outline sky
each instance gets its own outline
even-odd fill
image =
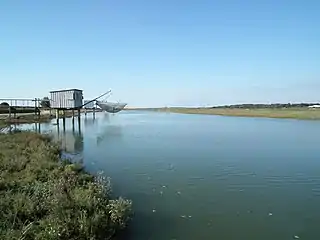
[[[111,89],[112,93],[110,100],[126,102],[133,107],[192,106],[204,106],[246,103],[301,102],[320,102],[320,1],[303,0],[220,0],[103,0],[57,0],[53,1],[19,0],[0,0],[0,98],[31,98],[49,96],[49,91],[71,88],[83,89],[85,99],[91,99]]]

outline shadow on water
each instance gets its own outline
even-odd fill
[[[159,229],[164,229],[169,232],[174,231],[174,221],[167,214],[159,213],[160,214],[155,213],[157,217],[152,216],[143,212],[136,212],[135,215],[126,230],[117,236],[116,240],[127,240],[150,239],[161,239],[161,236],[155,236],[154,233],[159,233]],[[133,238],[133,236],[139,236],[139,238]],[[174,239],[176,238],[171,238]]]
[[[154,235],[155,233],[159,233],[161,229],[165,229],[166,232],[174,232],[175,224],[175,220],[170,215],[165,212],[157,211],[152,204],[150,197],[150,195],[143,193],[136,193],[128,194],[125,197],[132,200],[134,209],[150,209],[150,212],[142,211],[135,211],[133,217],[126,230],[117,236],[116,240],[125,240],[148,239],[162,239],[162,236]],[[142,206],[136,206],[140,204]],[[165,236],[163,239],[167,239]],[[171,239],[175,239],[174,237]],[[167,210],[170,211],[170,209]]]

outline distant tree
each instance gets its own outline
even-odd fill
[[[50,108],[50,101],[48,97],[44,97],[41,101],[40,103],[41,107],[46,108]]]
[[[7,108],[11,106],[6,102],[3,102],[1,103],[0,104],[0,108]]]
[[[274,103],[270,104],[244,104],[228,105],[216,106],[212,108],[220,108],[239,109],[261,109],[268,108],[272,109],[291,108],[303,108],[314,105],[318,105],[320,103]]]

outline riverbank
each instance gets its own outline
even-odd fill
[[[50,112],[49,110],[45,110],[41,112],[39,116],[35,116],[34,112],[28,113],[22,113],[12,114],[10,119],[8,114],[0,114],[0,128],[5,127],[11,124],[18,124],[31,123],[48,122],[56,117],[56,115],[51,113]],[[72,111],[68,110],[67,109],[64,116],[67,118],[72,117],[73,115]],[[81,109],[81,113],[85,113],[86,112],[92,114],[93,110],[91,109]],[[63,118],[63,113],[61,110],[59,113],[59,118]],[[75,111],[73,116],[77,117],[78,116],[77,111]],[[100,109],[96,109],[96,112],[101,112],[102,110]]]
[[[131,214],[131,201],[121,199],[111,199],[111,193],[110,182],[102,176],[95,177],[85,172],[80,165],[61,159],[59,147],[51,142],[49,138],[32,132],[20,132],[12,134],[0,134],[0,239],[102,239],[111,239],[118,232],[126,227]]]
[[[15,117],[10,118],[1,116],[3,118],[0,118],[0,130],[13,124],[17,124],[34,123],[43,123],[51,121],[54,117],[53,115],[47,114],[36,116],[33,114],[25,114],[21,115],[18,115]]]
[[[11,112],[12,114],[15,113],[33,113],[35,112],[35,108],[24,108],[20,107],[22,108],[11,108]],[[0,114],[7,114],[9,113],[9,109],[8,108],[0,107]]]
[[[199,114],[216,115],[225,116],[248,117],[252,117],[275,118],[296,119],[305,120],[320,120],[320,109],[304,108],[298,108],[276,109],[265,108],[261,109],[244,109],[222,108],[154,108],[153,111],[169,112],[187,114]],[[147,109],[150,110],[152,109]]]

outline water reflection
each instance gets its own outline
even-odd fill
[[[0,132],[3,133],[11,133],[18,132],[22,130],[25,130],[25,124],[17,124],[15,123],[8,126],[1,128],[0,127]],[[45,133],[47,132],[43,131],[42,130],[43,125],[46,129],[47,125],[44,123],[33,123],[32,125],[31,123],[27,129],[39,133]]]
[[[105,112],[103,114],[103,120],[107,122],[110,122],[110,114]]]
[[[41,133],[41,123],[34,123],[34,131],[39,132],[37,133]]]
[[[97,138],[97,146],[101,145],[102,144],[107,142],[108,141],[113,141],[118,138],[119,139],[121,139],[123,135],[122,131],[122,127],[118,125],[108,125],[98,134],[96,140]]]
[[[95,117],[91,118],[89,118],[86,116],[85,115],[84,121],[84,125],[87,127],[93,126],[95,124],[96,120],[96,118]]]
[[[77,128],[76,127],[74,123],[72,123],[72,129],[69,128],[68,127],[66,131],[66,125],[64,120],[61,129],[61,126],[57,125],[56,131],[52,131],[52,135],[54,140],[60,143],[62,150],[66,153],[76,154],[82,152],[84,148],[83,145],[84,145],[83,140],[83,135],[81,131],[81,125],[78,121]]]
[[[11,126],[8,126],[0,128],[0,133],[10,133],[14,130],[17,130],[13,127]]]

